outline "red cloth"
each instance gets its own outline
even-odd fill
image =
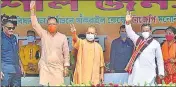
[[[164,79],[162,79],[158,76],[157,75],[156,80],[157,84],[162,84],[162,80]]]
[[[167,73],[167,74],[164,79],[165,83],[168,84],[172,82],[172,83],[176,83],[176,63],[171,63],[169,59],[168,61],[165,61],[164,65],[165,63],[165,70]]]
[[[165,84],[169,84],[171,81],[171,75],[168,75],[164,77],[164,80]]]
[[[176,73],[176,63],[165,62],[164,65],[165,63],[165,69],[167,73],[168,74],[172,74]]]
[[[175,83],[176,83],[176,73],[172,75],[172,82]]]

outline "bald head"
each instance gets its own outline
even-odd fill
[[[95,38],[97,34],[96,31],[96,27],[92,26],[89,26],[86,33],[86,37],[87,41],[92,42],[94,42]]]
[[[89,26],[86,33],[89,34],[96,34],[97,30],[96,32],[96,27],[94,26]]]

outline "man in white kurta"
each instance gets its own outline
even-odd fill
[[[48,28],[47,30],[43,29],[39,23],[38,22],[35,12],[35,7],[33,6],[36,6],[35,1],[31,1],[30,8],[31,6],[31,20],[32,26],[38,34],[39,35],[41,39],[41,43],[42,51],[41,57],[38,64],[39,66],[39,71],[40,81],[39,83],[44,86],[55,86],[59,85],[64,84],[64,76],[68,75],[68,66],[70,66],[70,60],[68,43],[67,38],[64,34],[59,33],[56,29],[57,27],[56,28],[57,23],[57,19],[53,17],[48,18],[47,22],[48,26]]]
[[[156,74],[156,69],[155,58],[157,61],[158,71],[158,75],[162,77],[163,75],[164,77],[164,66],[162,54],[159,42],[157,42],[154,38],[153,40],[143,51],[137,58],[135,62],[134,61],[134,65],[132,71],[133,72],[129,75],[128,84],[131,85],[138,85],[142,86],[146,83],[152,85],[154,85]],[[137,40],[140,36],[135,33],[132,28],[130,23],[128,22],[131,21],[130,17],[132,16],[129,14],[127,14],[126,19],[126,30],[128,37],[132,40],[135,45],[137,41]],[[142,30],[142,32],[147,32],[143,30]],[[143,27],[147,27],[148,26],[143,26]],[[150,29],[149,31],[151,31],[151,26]],[[142,27],[140,28],[144,29]]]

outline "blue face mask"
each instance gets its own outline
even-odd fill
[[[127,36],[126,32],[120,32],[120,37],[123,38],[127,38]]]
[[[34,42],[35,41],[35,37],[33,36],[28,36],[27,39],[28,42]]]

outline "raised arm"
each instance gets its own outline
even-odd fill
[[[132,15],[131,17],[131,12],[128,11],[126,17],[126,22],[125,26],[128,37],[132,40],[135,45],[136,43],[136,42],[139,37],[140,36],[136,34],[133,30],[131,25]]]
[[[35,9],[36,11],[36,3],[35,5],[36,1],[31,1],[30,6],[31,16],[31,20],[32,26],[36,31],[41,38],[42,36],[42,34],[44,31],[40,24],[39,24],[37,19]]]
[[[72,44],[74,48],[79,49],[79,46],[81,42],[81,39],[79,39],[76,33],[76,29],[74,25],[75,24],[70,24],[72,35]]]

